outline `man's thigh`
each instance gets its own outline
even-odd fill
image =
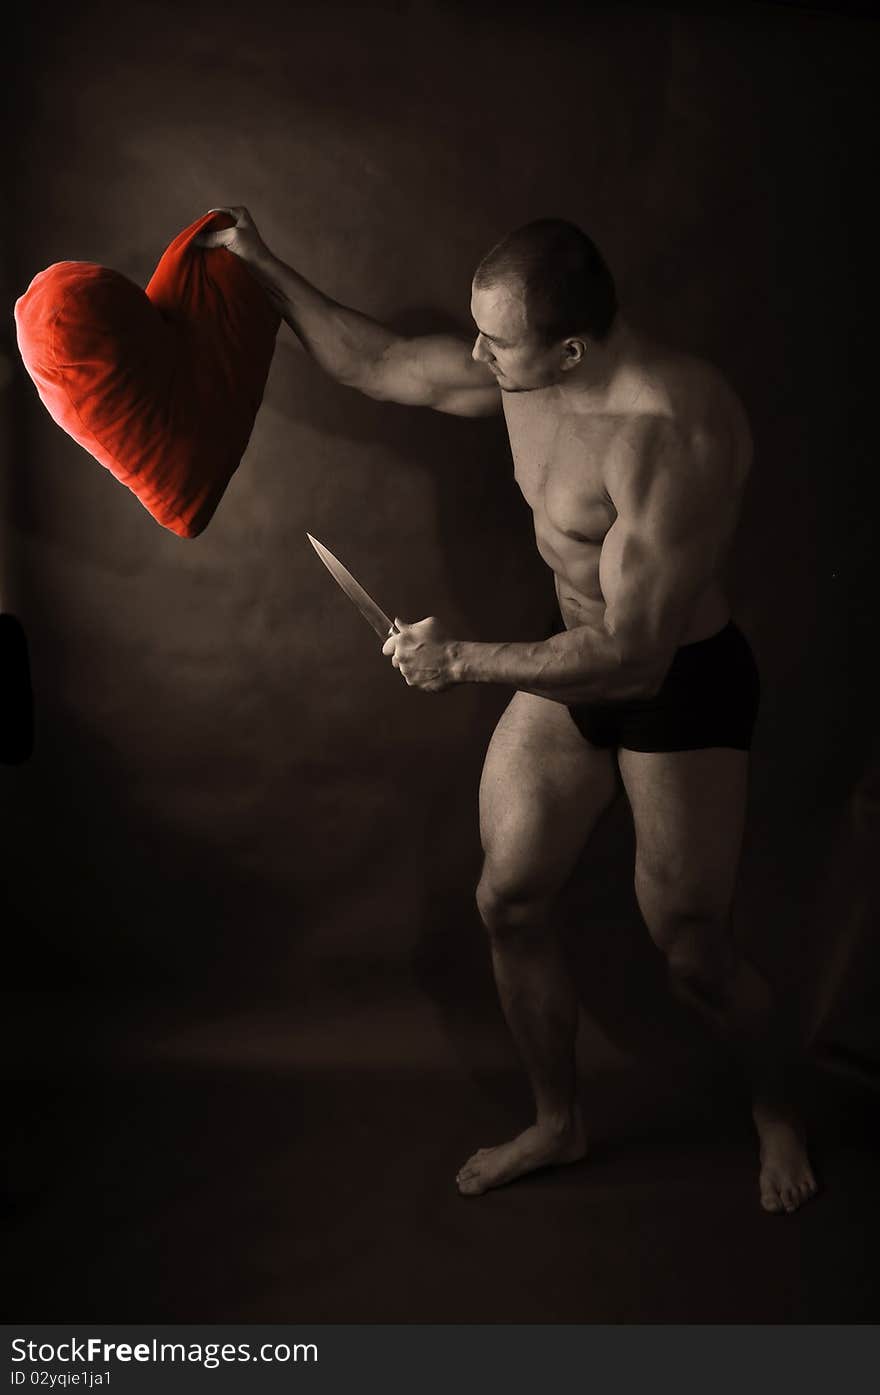
[[[594,747],[578,732],[565,705],[518,691],[499,720],[487,751],[480,788],[480,823],[487,873],[500,889],[523,895],[552,895],[564,884],[602,812],[608,807],[618,790],[617,766],[612,751]]]
[[[710,915],[726,913],[732,900],[741,850],[747,800],[749,752],[724,746],[675,752],[638,752],[621,749],[617,753],[620,772],[633,814],[637,844],[636,881],[650,885],[655,895],[666,895],[683,909],[703,910]]]

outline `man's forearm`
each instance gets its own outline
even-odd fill
[[[250,271],[265,290],[281,316],[297,335],[309,353],[326,372],[341,382],[354,386],[367,387],[371,368],[380,360],[385,349],[398,337],[394,332],[356,310],[338,304],[273,255],[269,253],[247,263]]]
[[[650,695],[659,685],[656,668],[624,657],[614,637],[604,627],[581,626],[538,642],[492,643],[450,641],[450,668],[454,683],[501,683],[562,703],[623,700]]]

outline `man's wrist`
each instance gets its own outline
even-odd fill
[[[244,259],[251,270],[263,283],[278,288],[278,283],[277,271],[280,265],[279,261],[267,246],[263,245]]]
[[[464,652],[467,646],[464,642],[455,640],[445,641],[445,656],[447,672],[451,682],[457,684],[463,683],[467,681],[465,657]]]

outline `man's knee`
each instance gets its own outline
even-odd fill
[[[492,938],[503,939],[525,938],[542,930],[546,923],[550,907],[550,899],[535,889],[484,873],[476,890],[477,907],[484,925]]]
[[[666,959],[672,986],[689,995],[717,997],[722,992],[736,963],[730,937],[728,908],[696,888],[645,885],[644,878],[636,888],[640,906],[653,941]]]
[[[668,983],[674,996],[689,1005],[723,1013],[729,1005],[733,976],[731,957],[724,951],[682,942],[670,949],[666,956]]]

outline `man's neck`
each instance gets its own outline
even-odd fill
[[[599,406],[609,400],[616,382],[624,372],[639,359],[642,338],[631,326],[618,317],[612,332],[604,342],[593,345],[589,354],[578,367],[563,375],[557,386],[562,400],[573,407]]]

